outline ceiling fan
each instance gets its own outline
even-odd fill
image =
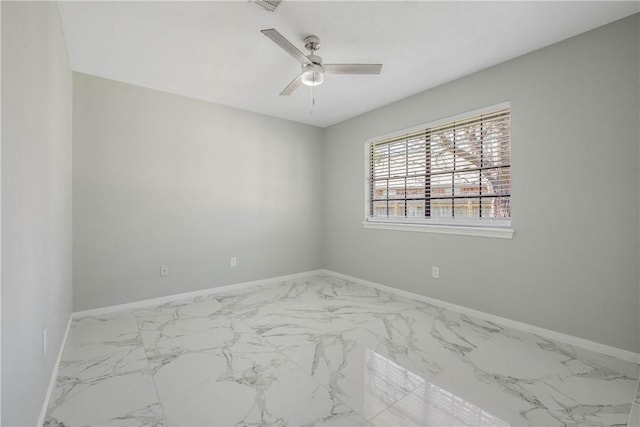
[[[297,61],[303,66],[301,72],[280,94],[280,96],[286,96],[290,95],[302,84],[309,86],[317,86],[323,83],[324,79],[324,74],[380,74],[382,66],[382,64],[323,64],[321,57],[315,55],[315,51],[319,50],[320,38],[314,35],[310,35],[304,38],[305,48],[312,52],[308,55],[305,55],[275,29],[266,29],[261,31],[264,35],[268,37],[293,57]]]

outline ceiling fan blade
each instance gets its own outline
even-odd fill
[[[280,96],[288,96],[292,94],[301,84],[301,74],[300,74],[291,82],[289,84],[280,94]]]
[[[264,35],[268,37],[288,53],[297,61],[302,64],[313,64],[305,55],[283,36],[279,32],[274,29],[266,29],[261,31]]]
[[[382,64],[326,64],[323,66],[325,74],[380,74],[382,66]]]

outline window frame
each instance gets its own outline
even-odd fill
[[[403,217],[393,218],[378,218],[370,216],[371,190],[371,146],[379,141],[403,135],[407,135],[427,129],[436,127],[477,116],[511,108],[511,103],[507,101],[474,110],[446,117],[440,119],[366,139],[364,146],[365,177],[364,181],[365,199],[363,228],[436,233],[504,238],[509,239],[513,238],[514,231],[511,227],[511,218],[502,220],[474,218],[426,218],[422,217],[412,218]],[[513,178],[511,173],[510,199],[512,198]],[[511,170],[512,160],[509,165]]]

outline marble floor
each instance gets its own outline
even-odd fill
[[[463,315],[446,309],[329,276],[320,276],[205,296],[139,309],[73,320],[46,419],[46,426],[314,426],[613,426],[638,425],[640,401],[639,365]]]

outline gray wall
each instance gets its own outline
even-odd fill
[[[322,187],[322,131],[317,128],[86,75],[74,73],[73,211],[74,219],[74,311],[317,269],[321,267]],[[160,277],[160,265],[169,265],[169,277]],[[238,267],[230,268],[231,256],[238,257]]]
[[[35,425],[38,417],[71,310],[71,230],[71,158],[72,78],[56,2],[2,2],[2,151],[1,155],[2,209],[2,426]],[[42,353],[43,328],[48,328],[48,351],[45,358]]]
[[[636,15],[441,86],[326,129],[324,149],[325,173],[325,265],[328,269],[403,289],[482,311],[637,352],[640,348],[639,311],[639,114],[639,19]],[[516,234],[512,240],[366,229],[361,226],[364,215],[364,140],[371,137],[503,101],[512,102],[513,198],[512,224]],[[430,279],[431,266],[440,266],[440,280]]]

